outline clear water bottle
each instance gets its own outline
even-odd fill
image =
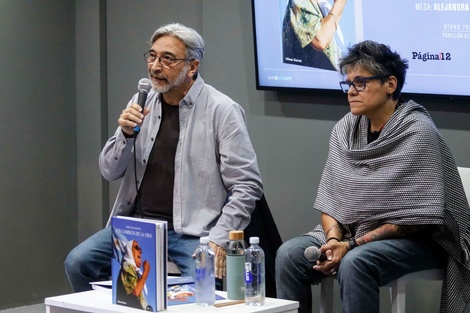
[[[196,252],[196,273],[195,277],[196,297],[196,304],[202,306],[213,306],[215,301],[215,285],[214,262],[215,256],[213,251],[209,245],[209,237],[201,237],[200,240],[200,244]]]
[[[264,304],[265,300],[265,255],[263,249],[259,245],[259,237],[250,237],[250,247],[245,252],[245,304],[252,306],[260,306]]]
[[[241,300],[245,299],[245,289],[244,272],[245,254],[246,244],[244,240],[244,231],[229,231],[229,245],[227,253],[226,264],[227,298],[233,300]]]

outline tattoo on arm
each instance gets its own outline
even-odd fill
[[[343,230],[342,226],[338,223],[336,223],[332,225],[325,233],[328,238],[328,234],[333,231],[338,232],[341,238],[343,235]]]
[[[363,236],[357,239],[357,243],[360,245],[370,242],[380,240],[394,238],[401,238],[407,236],[420,230],[424,228],[424,225],[401,225],[389,224],[385,224],[371,231]]]

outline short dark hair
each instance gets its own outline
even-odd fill
[[[399,98],[405,82],[406,72],[408,68],[408,60],[402,59],[398,53],[391,50],[389,46],[375,42],[370,40],[366,40],[358,43],[348,48],[348,52],[340,59],[339,64],[341,74],[345,75],[348,71],[348,69],[353,68],[358,66],[363,68],[368,71],[373,75],[379,76],[383,76],[386,78],[381,82],[385,82],[385,79],[390,76],[395,76],[397,79],[397,87],[392,96],[396,101]]]

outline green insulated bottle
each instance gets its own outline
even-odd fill
[[[229,231],[229,245],[227,253],[226,266],[227,298],[233,300],[241,300],[245,299],[245,282],[244,278],[245,254],[246,244],[244,240],[244,231]]]

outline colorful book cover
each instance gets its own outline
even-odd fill
[[[152,312],[160,311],[167,309],[167,298],[166,294],[167,288],[167,223],[163,221],[117,216],[112,218],[112,237],[113,247],[112,270],[112,295],[113,303]]]
[[[195,303],[196,301],[196,293],[194,281],[192,277],[188,276],[182,277],[171,277],[168,279],[167,298],[168,304],[169,306],[182,304]]]
[[[196,292],[195,283],[192,277],[188,276],[181,277],[168,277],[168,283],[167,296],[168,306],[178,305],[183,304],[196,303]],[[218,294],[215,295],[215,300],[221,300],[226,299]]]

